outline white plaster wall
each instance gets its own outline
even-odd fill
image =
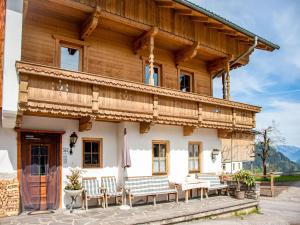
[[[70,167],[81,167],[82,163],[82,137],[99,138],[103,138],[103,169],[84,169],[83,176],[100,178],[102,176],[116,176],[120,183],[122,182],[123,170],[120,166],[121,164],[121,152],[123,144],[123,132],[125,127],[128,133],[127,140],[131,155],[132,167],[127,170],[127,176],[152,176],[152,140],[168,140],[170,144],[170,150],[169,177],[171,181],[183,181],[188,174],[188,141],[199,141],[203,143],[203,147],[201,167],[203,173],[221,173],[221,153],[213,163],[211,157],[211,151],[215,148],[220,149],[220,142],[217,136],[217,131],[213,129],[198,129],[190,136],[184,137],[182,127],[161,125],[156,125],[152,126],[148,134],[139,134],[139,124],[126,122],[121,123],[103,122],[94,122],[92,130],[85,132],[78,132],[78,120],[73,120],[28,116],[24,116],[22,126],[22,128],[27,129],[65,131],[65,133],[62,137],[62,148],[69,148],[69,137],[74,130],[78,136],[78,140],[73,150],[73,155],[67,154],[67,163],[62,165],[63,189],[66,181],[66,175],[69,174]],[[8,149],[11,156],[11,164],[13,169],[16,169],[16,155],[17,151],[16,134],[13,130],[6,130],[2,129],[0,132],[0,138],[5,144],[0,145],[4,149]],[[62,203],[63,208],[70,201],[62,192]]]
[[[69,148],[69,142],[71,133],[74,131],[78,134],[78,140],[73,150],[73,155],[68,154],[68,164],[63,164],[62,175],[63,189],[66,183],[66,175],[70,173],[70,168],[78,167],[82,167],[82,138],[103,138],[103,168],[95,169],[83,169],[83,176],[88,177],[96,177],[99,179],[103,176],[115,176],[118,178],[117,149],[117,129],[118,125],[117,123],[103,122],[95,122],[91,131],[85,132],[78,132],[78,121],[76,120],[59,119],[42,117],[24,116],[22,126],[22,128],[42,130],[58,130],[67,132],[62,136],[62,148]],[[62,207],[69,203],[70,199],[69,200],[63,191],[62,195],[63,203]]]
[[[8,129],[2,128],[1,123],[0,121],[0,173],[6,173],[4,174],[11,173],[16,173],[17,169],[17,135],[16,131],[13,130],[15,129]]]
[[[5,37],[4,50],[4,60],[3,83],[3,95],[2,118],[2,126],[6,128],[14,128],[16,119],[19,87],[18,80],[18,76],[16,72],[15,64],[17,60],[20,60],[21,56],[21,50],[22,28],[22,22],[23,0],[7,0],[6,17]]]
[[[128,145],[131,153],[132,165],[128,170],[128,176],[152,176],[152,140],[168,140],[170,144],[170,152],[169,177],[171,181],[183,181],[188,174],[188,142],[193,141],[202,142],[203,146],[201,169],[202,173],[221,173],[221,154],[219,154],[214,162],[211,160],[211,153],[212,149],[221,149],[221,144],[217,134],[217,130],[211,129],[196,129],[192,136],[183,136],[183,128],[178,126],[154,125],[147,134],[139,134],[139,123],[124,123],[123,127],[127,127],[128,139]]]

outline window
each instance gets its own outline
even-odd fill
[[[192,74],[190,73],[184,72],[182,71],[181,70],[179,79],[180,83],[180,90],[184,92],[192,92]]]
[[[152,155],[153,171],[152,171],[154,175],[163,174],[167,174],[168,172],[168,165],[169,149],[169,145],[168,141],[153,141],[152,148]]]
[[[154,86],[160,86],[161,82],[161,76],[160,78],[161,71],[160,66],[156,65],[154,65]],[[150,84],[150,66],[148,65],[146,65],[145,68],[144,80],[145,84]]]
[[[235,163],[232,163],[233,170],[235,170]]]
[[[60,47],[60,68],[68,70],[76,71],[80,71],[81,69],[81,55],[82,50],[80,47],[76,47],[71,45],[61,44]]]
[[[194,143],[190,142],[188,146],[189,162],[189,172],[191,173],[196,172],[200,172],[201,147],[201,143]]]
[[[241,163],[238,163],[238,168],[240,171],[241,167]]]
[[[39,176],[46,175],[46,168],[48,165],[48,145],[31,145],[31,175],[35,176]]]
[[[102,167],[102,161],[103,157],[102,154],[102,139],[83,139],[83,168],[97,168]]]

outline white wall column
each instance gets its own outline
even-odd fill
[[[16,120],[18,103],[18,98],[19,86],[18,77],[15,66],[16,61],[21,59],[21,48],[22,34],[23,12],[23,0],[7,0],[6,3],[6,19],[5,32],[4,55],[3,85],[3,95],[2,118],[2,124],[3,128],[14,128],[16,124]]]

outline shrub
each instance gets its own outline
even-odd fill
[[[81,175],[81,171],[78,169],[77,168],[69,170],[71,171],[71,175],[68,175],[66,176],[68,181],[66,186],[65,187],[66,190],[78,190],[82,189],[82,186],[80,180]]]
[[[254,185],[255,183],[255,178],[253,174],[249,171],[245,170],[241,170],[239,171],[233,175],[233,180],[237,182],[238,186],[237,187],[237,191],[240,191],[240,185],[243,184],[247,185],[249,187]]]

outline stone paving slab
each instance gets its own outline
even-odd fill
[[[56,224],[80,225],[107,224],[122,224],[126,225],[133,224],[137,224],[154,223],[158,224],[165,223],[168,221],[175,221],[194,218],[194,216],[201,215],[206,216],[212,213],[221,213],[229,210],[232,211],[252,206],[256,206],[258,202],[250,199],[240,200],[226,196],[217,196],[202,200],[198,199],[193,199],[189,201],[189,203],[180,202],[177,204],[174,202],[169,202],[159,203],[155,206],[150,204],[146,205],[137,205],[128,210],[123,210],[119,209],[119,206],[111,206],[106,209],[100,208],[92,208],[87,211],[79,209],[75,210],[73,214],[71,214],[65,210],[58,210],[54,213],[49,214],[29,215],[25,214],[13,217],[4,218],[0,219],[0,224],[3,225],[14,224],[18,225],[41,224],[45,225]]]

